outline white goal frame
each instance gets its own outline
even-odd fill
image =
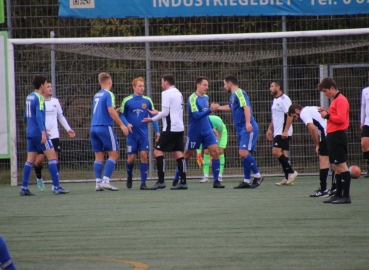
[[[236,40],[259,39],[293,38],[306,37],[332,36],[357,35],[369,34],[369,28],[361,28],[357,29],[326,30],[308,31],[275,32],[259,33],[225,34],[201,35],[189,35],[167,36],[150,36],[128,37],[112,37],[90,38],[61,38],[21,39],[7,39],[8,61],[8,81],[9,89],[8,102],[10,110],[10,133],[11,167],[11,186],[17,186],[18,182],[17,146],[16,137],[16,112],[15,108],[16,104],[15,99],[15,91],[16,87],[15,76],[14,47],[16,45],[53,44],[100,44],[123,43],[146,43],[169,42],[204,41]]]

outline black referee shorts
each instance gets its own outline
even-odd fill
[[[339,164],[343,163],[347,161],[347,155],[348,143],[347,136],[345,131],[335,131],[337,132],[329,133],[326,138],[326,139],[329,152],[329,160],[331,164]]]

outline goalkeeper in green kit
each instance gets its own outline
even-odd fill
[[[228,139],[228,135],[226,126],[223,121],[219,116],[213,115],[208,115],[211,122],[214,132],[217,137],[219,150],[220,170],[218,180],[222,182],[222,178],[225,162],[224,151],[226,147]],[[209,169],[211,161],[210,155],[208,149],[204,149],[204,157],[202,158],[201,152],[203,151],[201,145],[197,152],[197,162],[200,168],[203,167],[204,174],[203,179],[198,182],[205,183],[209,182]]]

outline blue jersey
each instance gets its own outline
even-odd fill
[[[212,131],[212,126],[208,116],[212,113],[209,107],[209,99],[207,95],[205,95],[202,97],[194,93],[189,97],[187,104],[189,113],[189,117],[188,134],[205,134]]]
[[[32,137],[41,136],[41,131],[46,131],[45,124],[45,104],[44,97],[38,93],[37,92],[33,92],[27,96],[26,101],[26,108],[24,116],[27,123],[26,136],[28,137]]]
[[[150,117],[154,117],[147,110],[154,110],[154,106],[151,98],[144,95],[138,96],[133,94],[123,99],[121,106],[120,113],[120,117],[122,121],[125,125],[132,124],[132,132],[127,136],[148,136],[148,124],[141,121],[145,118]],[[153,125],[156,133],[160,132],[159,131],[158,123],[153,121]]]
[[[108,108],[111,107],[115,108],[115,97],[113,93],[112,92],[105,89],[103,89],[98,92],[95,95],[93,99],[92,108],[92,119],[91,126],[113,126],[114,123],[112,118],[109,113]]]
[[[254,118],[249,98],[245,91],[239,88],[239,89],[232,94],[230,98],[229,105],[231,107],[234,124],[236,128],[237,133],[239,133],[246,130],[246,126],[245,115],[243,107],[245,106],[249,106],[250,108],[250,123],[253,127],[256,123],[257,124]]]

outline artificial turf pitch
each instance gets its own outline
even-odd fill
[[[213,189],[211,183],[201,184],[196,180],[189,180],[189,190],[168,190],[172,181],[168,181],[166,190],[146,191],[139,190],[139,182],[134,181],[132,190],[126,189],[125,182],[114,183],[120,191],[94,192],[95,183],[62,184],[72,192],[67,195],[53,195],[48,184],[44,192],[38,191],[35,185],[29,187],[37,196],[29,197],[19,197],[19,187],[0,186],[0,234],[5,238],[18,269],[192,269],[283,269],[312,270],[369,269],[369,179],[352,180],[351,194],[352,204],[346,205],[322,204],[323,198],[308,198],[318,186],[317,177],[297,177],[294,186],[274,186],[280,178],[266,178],[260,187],[255,189],[233,190],[239,179],[224,179],[225,189]],[[154,181],[149,181],[148,186],[154,185]]]

